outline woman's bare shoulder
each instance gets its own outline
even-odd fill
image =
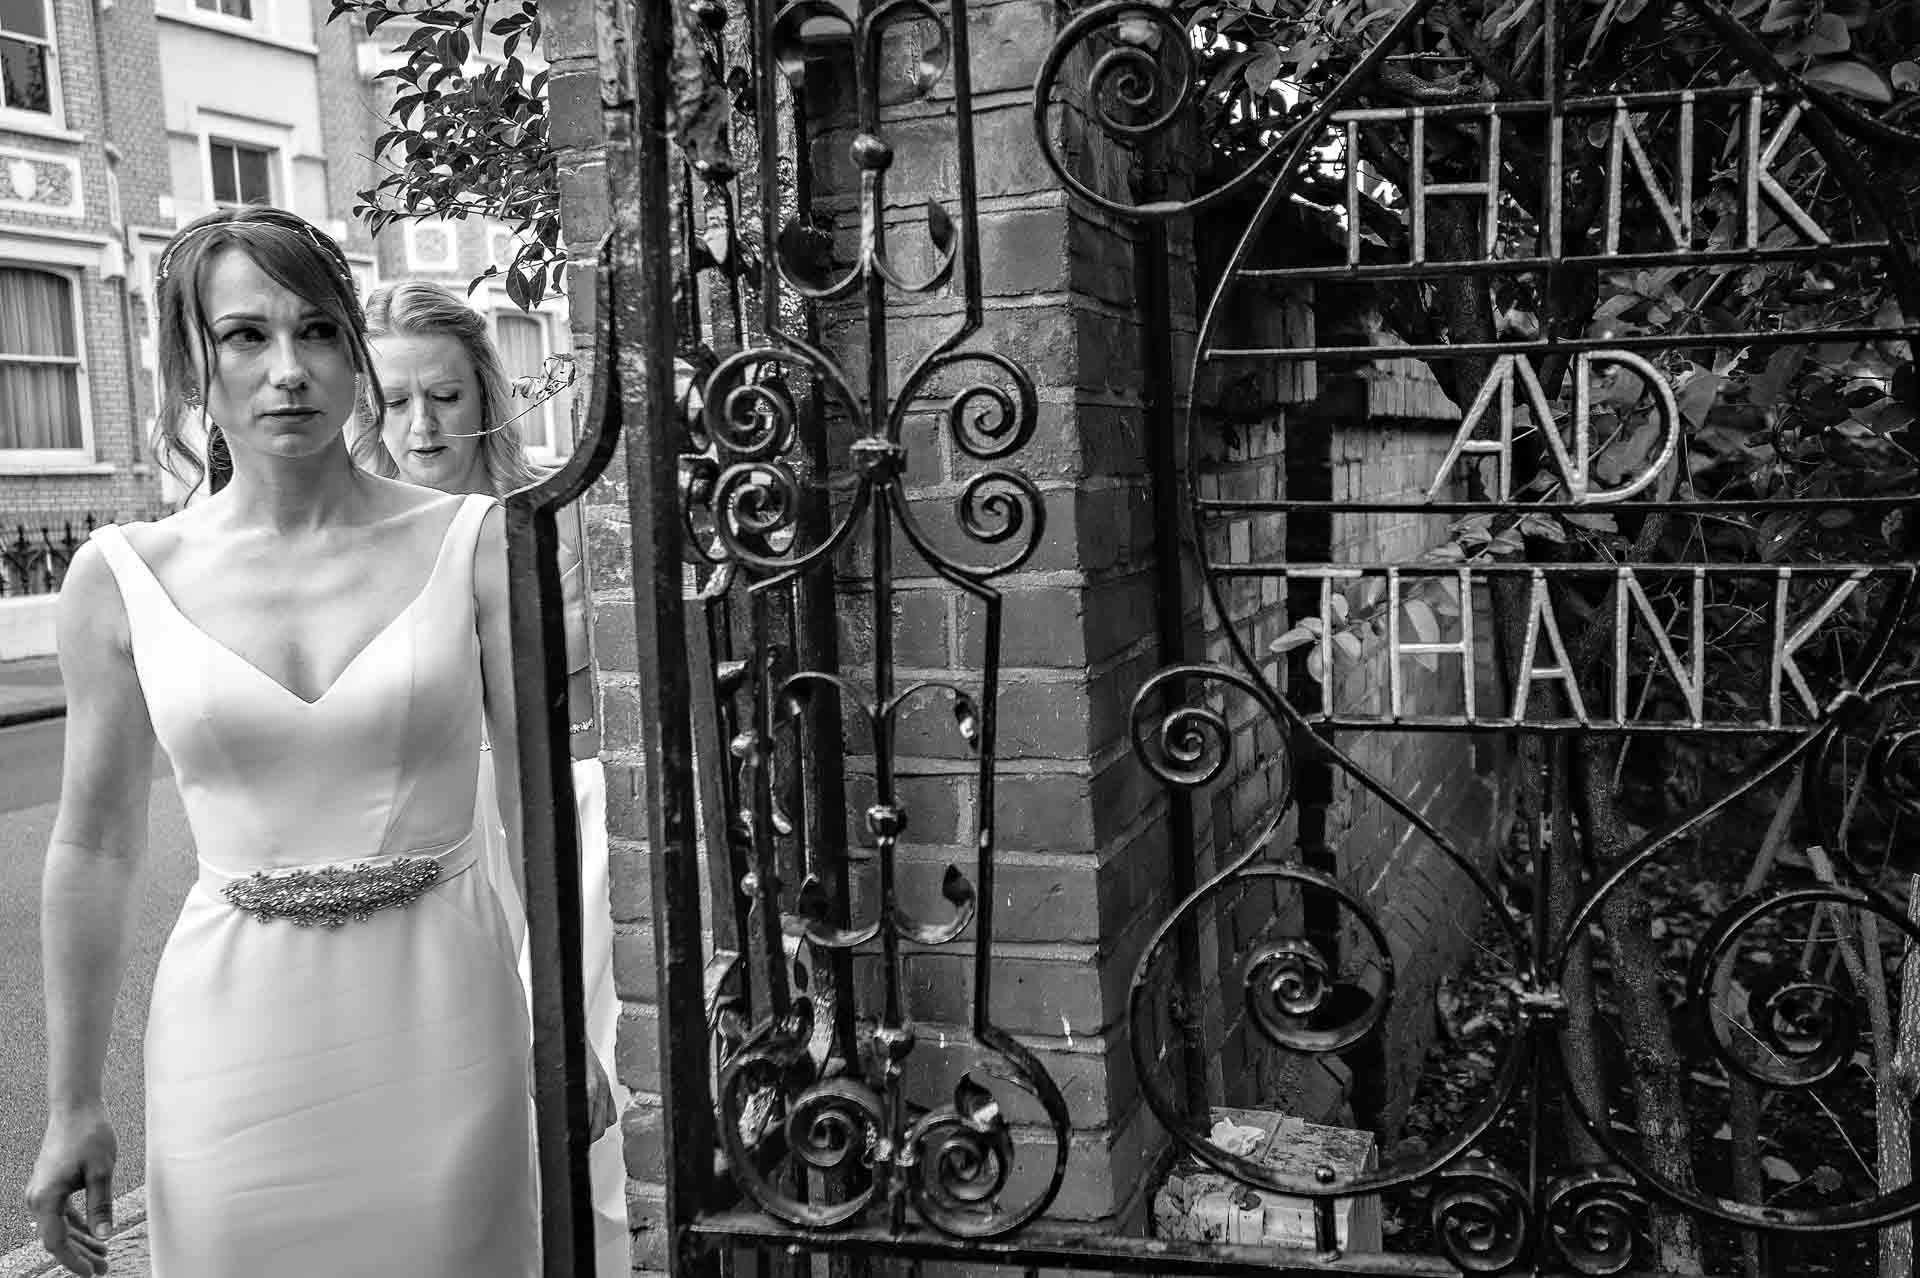
[[[373,484],[372,492],[377,520],[399,519],[404,520],[417,518],[431,520],[435,515],[450,518],[456,508],[466,501],[465,495],[445,493],[435,489],[381,476],[368,474],[365,478]]]
[[[205,506],[194,506],[182,509],[155,520],[126,522],[116,526],[136,555],[151,568],[158,571],[182,545],[193,539],[206,526]]]

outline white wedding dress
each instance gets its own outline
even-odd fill
[[[476,772],[483,708],[471,565],[490,497],[457,506],[427,585],[317,700],[307,702],[210,637],[180,612],[116,526],[94,532],[126,603],[137,673],[191,822],[201,868],[157,967],[146,1039],[147,1189],[154,1278],[528,1278],[538,1272],[537,1198],[528,1077],[529,1024],[512,935],[475,838]],[[353,891],[418,895],[330,926],[294,923],[335,910]],[[345,874],[287,874],[332,867]]]

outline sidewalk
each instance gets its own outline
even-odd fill
[[[142,1187],[120,1196],[114,1203],[114,1226],[116,1231],[109,1240],[108,1261],[108,1278],[150,1278],[150,1262],[146,1223],[145,1193]],[[0,1278],[43,1278],[67,1274],[35,1243],[0,1256]]]
[[[0,662],[0,728],[62,716],[65,712],[65,699],[56,657],[48,656]]]

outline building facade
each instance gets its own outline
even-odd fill
[[[154,267],[167,240],[180,226],[221,205],[262,201],[300,213],[341,240],[363,290],[403,278],[430,278],[461,291],[490,264],[512,256],[507,228],[479,218],[393,227],[376,242],[351,212],[358,193],[373,182],[372,141],[384,126],[387,90],[372,78],[408,25],[395,21],[370,39],[354,23],[327,23],[325,0],[0,0],[0,528],[25,529],[154,517],[183,504],[190,490],[155,464],[150,437],[156,399],[156,342],[151,304]],[[568,349],[563,302],[524,314],[490,281],[473,290],[470,302],[490,317],[513,376],[537,375],[546,356]],[[570,402],[564,397],[522,407],[518,425],[538,451],[556,457],[571,434]]]

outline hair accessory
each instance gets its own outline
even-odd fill
[[[202,403],[201,389],[194,384],[181,389],[180,396],[182,402],[191,408],[199,408]]]
[[[334,267],[337,275],[346,284],[349,294],[357,296],[357,284],[350,266],[337,246],[330,246],[313,227],[302,219],[295,218],[298,228]],[[160,256],[155,275],[156,284],[164,282],[168,278],[176,254],[183,243],[202,231],[235,226],[233,221],[221,221],[202,224],[177,234],[167,245]],[[282,229],[292,229],[276,221],[268,221]]]

